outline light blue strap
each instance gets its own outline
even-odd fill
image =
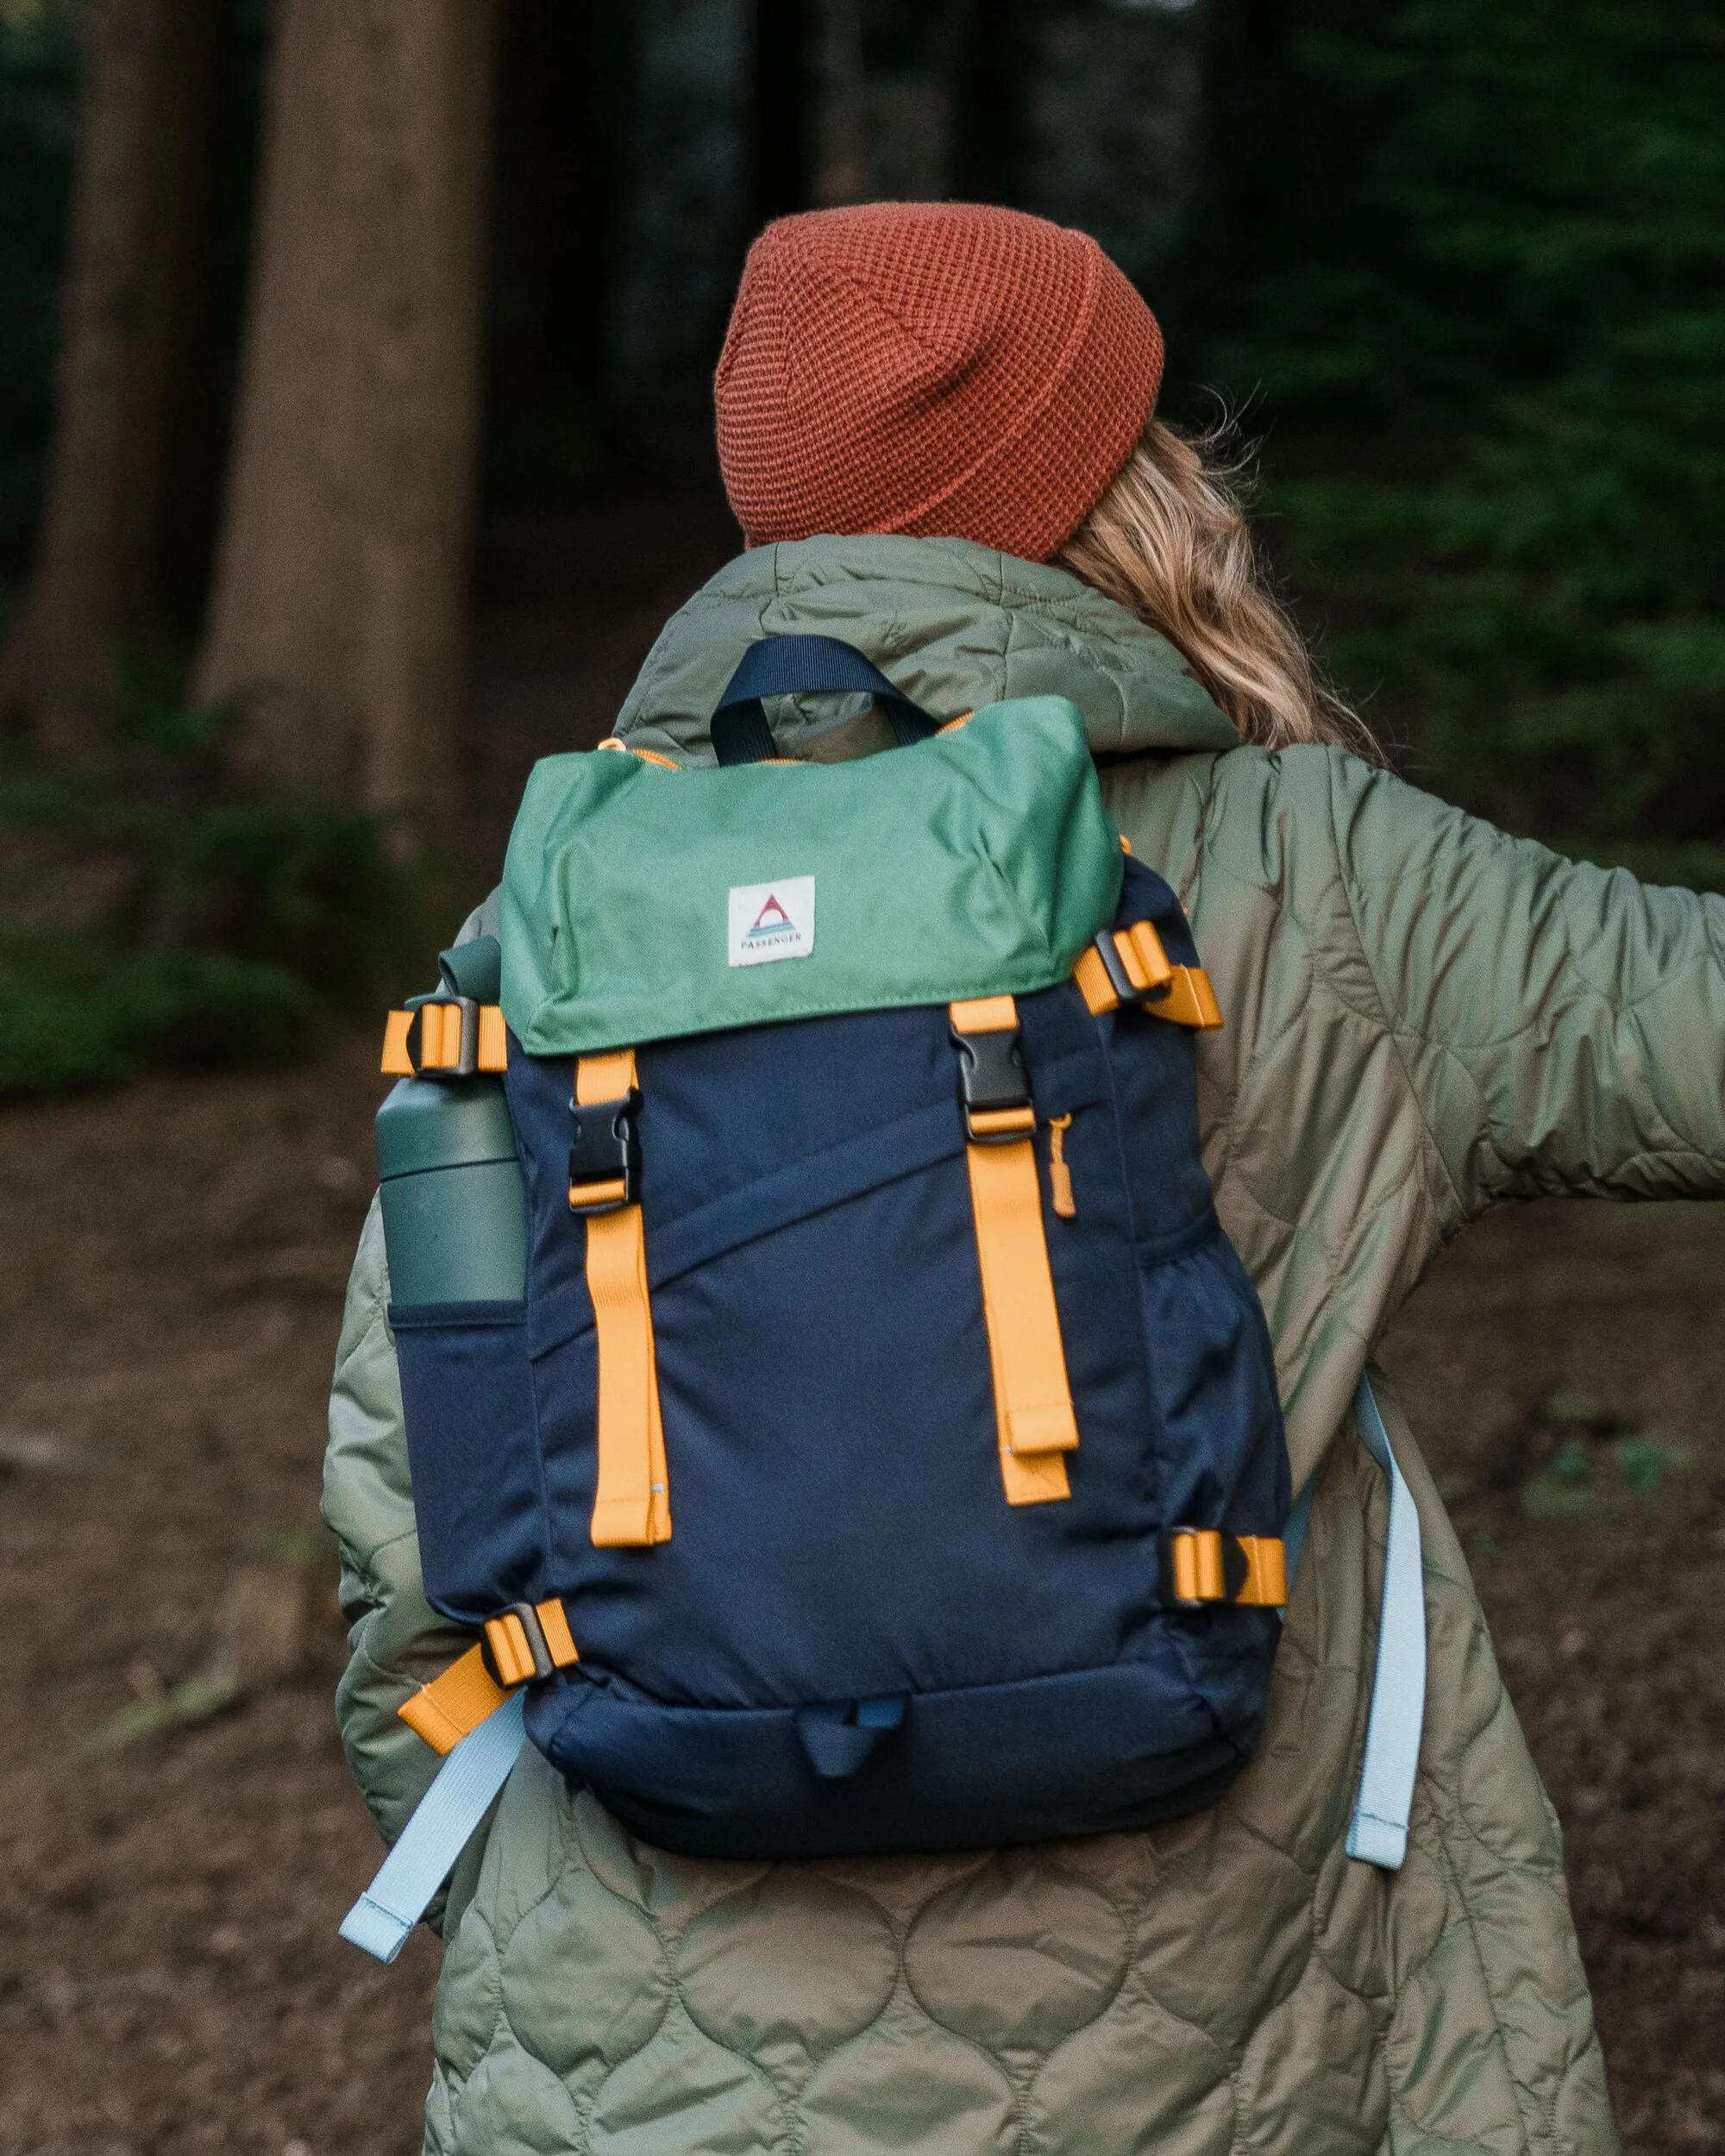
[[[1424,1712],[1427,1670],[1427,1645],[1421,1541],[1416,1506],[1398,1464],[1369,1381],[1363,1376],[1354,1404],[1362,1440],[1387,1476],[1390,1485],[1389,1529],[1376,1670],[1358,1793],[1346,1844],[1349,1856],[1388,1870],[1398,1870],[1404,1860]]]
[[[346,1915],[340,1927],[340,1936],[385,1963],[392,1962],[453,1868],[484,1814],[507,1777],[524,1743],[522,1696],[518,1691],[453,1748],[370,1885]]]

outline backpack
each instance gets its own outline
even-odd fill
[[[477,1643],[400,1711],[449,1764],[345,1934],[389,1959],[526,1739],[649,1842],[698,1856],[764,1858],[972,1847],[1137,1827],[1212,1803],[1254,1752],[1285,1598],[1289,1476],[1270,1341],[1254,1288],[1219,1224],[1200,1150],[1194,1040],[1221,1019],[1176,894],[1109,824],[1078,710],[1056,696],[1002,702],[938,727],[849,645],[794,636],[752,646],[712,722],[718,768],[686,768],[615,741],[536,767],[510,842],[499,937],[446,952],[441,990],[391,1018],[384,1067],[402,1078],[378,1119],[392,1305],[427,1600]],[[850,763],[781,762],[759,698],[809,690],[866,691],[888,714],[900,746]]]

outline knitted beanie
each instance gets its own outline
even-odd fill
[[[1123,465],[1153,407],[1161,377],[1164,344],[1155,318],[1132,285],[1090,236],[1019,212],[982,204],[879,203],[797,215],[767,226],[750,251],[715,380],[718,454],[728,498],[750,545],[831,532],[959,536],[1034,561],[1047,559],[1082,523]]]

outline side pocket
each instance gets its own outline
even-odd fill
[[[1140,1265],[1139,1282],[1165,1526],[1213,1525],[1229,1533],[1281,1536],[1285,1531],[1289,1492],[1286,1447],[1270,1338],[1254,1288],[1219,1227],[1195,1250]],[[1194,1611],[1170,1611],[1166,1619],[1192,1684],[1231,1743],[1248,1755],[1258,1743],[1280,1626],[1274,1609],[1220,1604]]]
[[[509,1602],[543,1598],[545,1551],[543,1487],[523,1302],[517,1300],[392,1306],[425,1592],[433,1608],[460,1624],[478,1624]]]
[[[1139,1292],[1151,1393],[1158,1476],[1167,1525],[1219,1526],[1233,1533],[1280,1535],[1289,1504],[1286,1451],[1273,1357],[1264,1319],[1250,1280],[1219,1228],[1195,1249],[1147,1264],[1140,1257]]]

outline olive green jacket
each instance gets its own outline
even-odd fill
[[[1210,2156],[1246,2148],[1311,2156],[1380,2150],[1603,2156],[1616,2145],[1562,1876],[1559,1834],[1500,1680],[1461,1552],[1404,1425],[1384,1402],[1422,1516],[1431,1660],[1421,1765],[1406,1865],[1388,1876],[1343,1853],[1369,1693],[1387,1503],[1382,1476],[1352,1436],[1347,1408],[1374,1343],[1438,1249],[1497,1200],[1538,1193],[1698,1196],[1725,1193],[1725,904],[1564,863],[1337,751],[1247,749],[1159,638],[1066,575],[954,541],[829,538],[750,553],[724,569],[666,629],[621,717],[625,738],[678,755],[705,755],[705,721],[745,644],[765,631],[824,630],[855,641],[937,714],[1043,691],[1070,696],[1083,711],[1120,828],[1181,893],[1227,1023],[1199,1048],[1206,1149],[1223,1221],[1258,1286],[1276,1348],[1295,1482],[1319,1478],[1312,1525],[1276,1668],[1260,1758],[1214,1809],[1151,1832],[1001,1852],[762,1865],[677,1858],[636,1841],[528,1751],[451,1886],[427,2143],[440,2156],[719,2156],[720,2151],[934,2156]],[[354,1649],[339,1707],[353,1767],[386,1836],[398,1830],[436,1764],[393,1710],[465,1645],[423,1601],[380,1237],[374,1215],[355,1265],[333,1397],[325,1512],[342,1541]],[[856,754],[875,720],[834,718],[794,709],[777,728],[788,754]]]

